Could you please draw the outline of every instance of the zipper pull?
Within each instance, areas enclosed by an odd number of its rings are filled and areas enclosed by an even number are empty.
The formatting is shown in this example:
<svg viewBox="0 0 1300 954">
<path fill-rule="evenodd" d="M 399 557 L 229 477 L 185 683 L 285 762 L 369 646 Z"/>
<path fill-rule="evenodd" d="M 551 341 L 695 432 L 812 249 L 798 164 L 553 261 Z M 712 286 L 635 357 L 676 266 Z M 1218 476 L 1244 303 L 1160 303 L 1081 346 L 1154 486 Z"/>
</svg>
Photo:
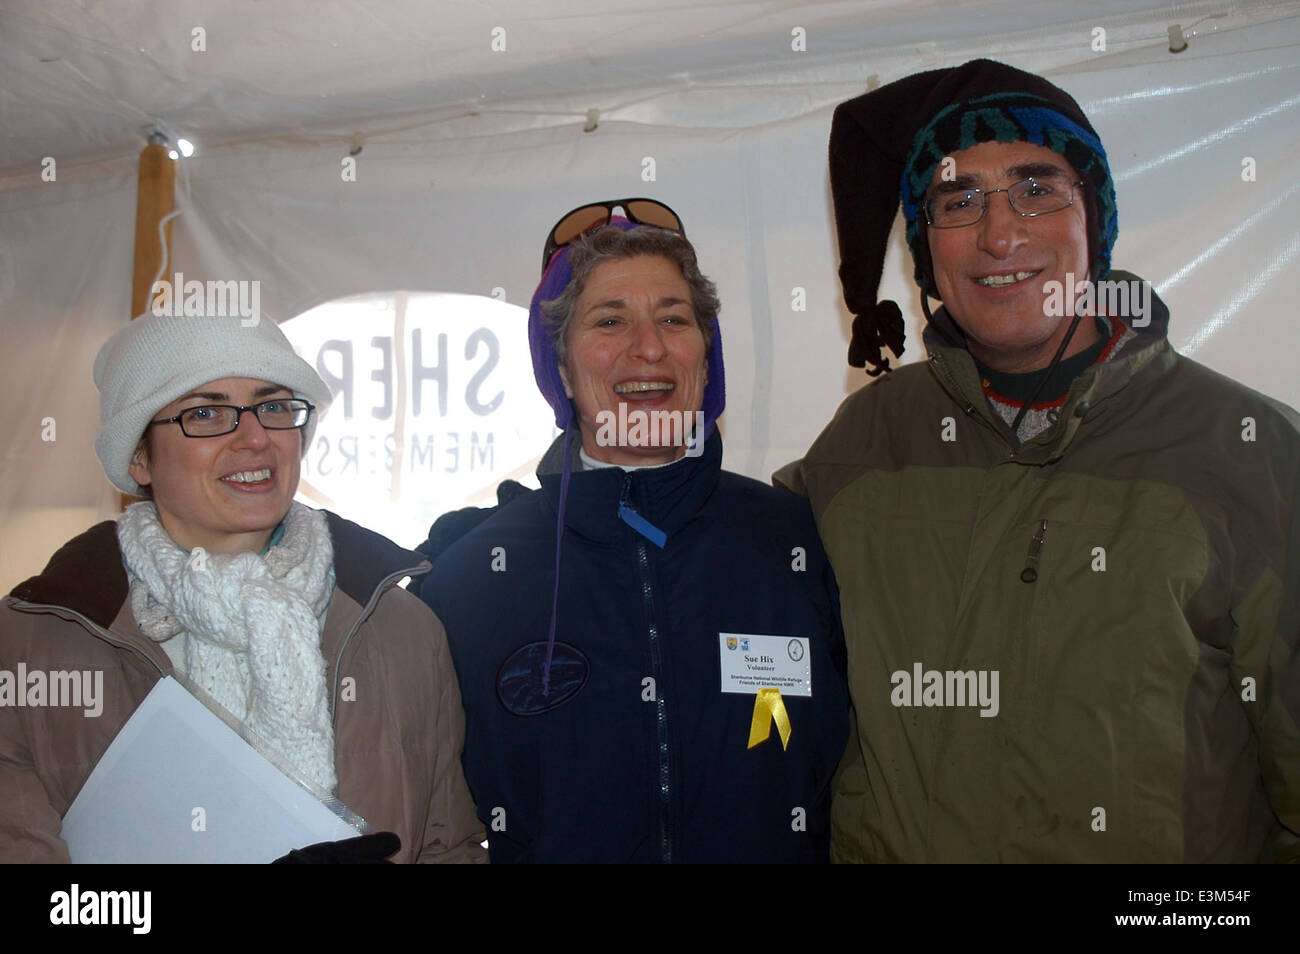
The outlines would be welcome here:
<svg viewBox="0 0 1300 954">
<path fill-rule="evenodd" d="M 625 481 L 618 505 L 618 517 L 638 533 L 661 549 L 666 545 L 667 534 L 652 524 L 633 509 L 627 502 L 631 484 L 631 480 L 629 476 Z"/>
<path fill-rule="evenodd" d="M 1031 540 L 1026 559 L 1026 565 L 1019 576 L 1024 583 L 1034 583 L 1038 577 L 1037 568 L 1040 560 L 1041 552 L 1045 539 L 1047 528 L 1047 522 L 1044 518 L 1040 523 L 1039 529 Z"/>
</svg>

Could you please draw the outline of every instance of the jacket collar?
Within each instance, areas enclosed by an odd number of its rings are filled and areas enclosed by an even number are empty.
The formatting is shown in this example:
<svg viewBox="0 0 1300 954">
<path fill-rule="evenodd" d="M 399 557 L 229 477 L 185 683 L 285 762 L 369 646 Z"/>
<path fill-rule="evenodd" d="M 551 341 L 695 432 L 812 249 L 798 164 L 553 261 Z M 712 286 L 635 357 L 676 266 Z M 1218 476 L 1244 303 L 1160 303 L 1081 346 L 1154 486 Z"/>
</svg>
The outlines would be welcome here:
<svg viewBox="0 0 1300 954">
<path fill-rule="evenodd" d="M 1127 387 L 1140 369 L 1152 362 L 1170 361 L 1173 355 L 1167 340 L 1170 309 L 1152 290 L 1152 312 L 1149 323 L 1136 328 L 1128 317 L 1111 318 L 1124 325 L 1131 334 L 1122 339 L 1109 360 L 1091 366 L 1077 376 L 1072 383 L 1056 424 L 1018 448 L 1007 424 L 988 406 L 977 367 L 966 346 L 964 335 L 944 307 L 937 310 L 923 332 L 932 370 L 945 390 L 970 413 L 977 414 L 996 429 L 1015 449 L 1015 457 L 1026 462 L 1046 462 L 1059 457 L 1070 443 L 1084 419 L 1094 421 L 1113 407 L 1112 399 Z M 1124 271 L 1111 275 L 1128 276 Z"/>
<path fill-rule="evenodd" d="M 160 645 L 149 639 L 139 630 L 130 607 L 129 584 L 117 539 L 115 521 L 103 521 L 69 541 L 53 555 L 42 573 L 18 584 L 9 595 L 16 601 L 68 610 L 87 620 L 112 642 L 138 653 L 164 674 L 172 671 L 171 662 Z"/>
<path fill-rule="evenodd" d="M 105 630 L 113 623 L 128 596 L 129 586 L 117 538 L 115 521 L 103 521 L 69 541 L 53 555 L 42 573 L 17 585 L 10 594 L 13 598 L 27 602 L 66 607 L 86 617 Z"/>
<path fill-rule="evenodd" d="M 391 575 L 405 571 L 406 575 L 418 576 L 428 571 L 430 565 L 421 554 L 400 547 L 382 535 L 366 529 L 329 511 L 324 511 L 333 545 L 336 587 L 364 607 L 378 586 Z"/>
<path fill-rule="evenodd" d="M 619 516 L 619 504 L 622 499 L 640 515 L 671 538 L 697 515 L 714 491 L 721 468 L 722 442 L 716 428 L 706 441 L 702 454 L 697 457 L 684 457 L 670 466 L 627 472 L 618 467 L 573 472 L 570 477 L 564 522 L 568 529 L 588 539 L 608 541 L 627 528 Z M 558 512 L 561 478 L 559 473 L 540 473 L 539 478 L 553 512 Z M 577 463 L 577 443 L 575 439 L 571 457 Z"/>
</svg>

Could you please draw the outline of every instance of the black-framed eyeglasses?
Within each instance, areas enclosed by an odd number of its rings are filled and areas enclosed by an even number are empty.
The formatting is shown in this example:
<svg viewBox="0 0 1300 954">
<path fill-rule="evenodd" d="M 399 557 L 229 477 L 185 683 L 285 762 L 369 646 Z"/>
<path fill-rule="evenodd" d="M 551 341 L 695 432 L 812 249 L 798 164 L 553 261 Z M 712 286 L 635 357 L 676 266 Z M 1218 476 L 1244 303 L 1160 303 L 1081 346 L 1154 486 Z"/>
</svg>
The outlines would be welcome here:
<svg viewBox="0 0 1300 954">
<path fill-rule="evenodd" d="M 1029 218 L 1060 211 L 1073 205 L 1074 189 L 1084 184 L 1082 180 L 1073 182 L 1063 177 L 1029 177 L 1004 189 L 987 190 L 971 189 L 942 192 L 926 200 L 923 207 L 927 223 L 934 228 L 956 228 L 975 224 L 982 219 L 987 210 L 989 196 L 1005 191 L 1012 208 L 1022 217 Z"/>
<path fill-rule="evenodd" d="M 306 400 L 296 399 L 272 399 L 253 406 L 203 405 L 189 408 L 172 417 L 149 422 L 148 427 L 169 423 L 177 423 L 185 436 L 193 438 L 220 436 L 235 431 L 244 412 L 253 411 L 262 427 L 268 430 L 286 430 L 299 429 L 306 425 L 315 406 Z"/>
<path fill-rule="evenodd" d="M 560 219 L 550 232 L 545 245 L 542 270 L 544 274 L 556 250 L 566 246 L 583 234 L 608 224 L 611 220 L 616 209 L 621 209 L 628 220 L 636 224 L 668 229 L 685 235 L 684 228 L 678 215 L 666 205 L 656 200 L 645 198 L 626 198 L 592 203 L 575 208 Z"/>
</svg>

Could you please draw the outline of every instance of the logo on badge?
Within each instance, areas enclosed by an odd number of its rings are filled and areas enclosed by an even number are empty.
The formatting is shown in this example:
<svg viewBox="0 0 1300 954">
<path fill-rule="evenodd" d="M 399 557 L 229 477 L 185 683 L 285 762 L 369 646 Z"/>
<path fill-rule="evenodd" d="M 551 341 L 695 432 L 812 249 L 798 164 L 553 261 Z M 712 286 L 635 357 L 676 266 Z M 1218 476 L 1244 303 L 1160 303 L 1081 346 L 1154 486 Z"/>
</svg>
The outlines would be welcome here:
<svg viewBox="0 0 1300 954">
<path fill-rule="evenodd" d="M 740 647 L 743 652 L 748 652 L 750 649 L 750 642 L 749 638 L 743 637 L 740 640 Z"/>
<path fill-rule="evenodd" d="M 738 646 L 738 641 L 736 637 L 730 636 L 726 636 L 726 648 L 732 651 L 736 650 Z"/>
<path fill-rule="evenodd" d="M 804 656 L 804 647 L 801 641 L 795 639 L 791 639 L 788 644 L 787 651 L 791 660 L 797 662 L 801 661 Z"/>
</svg>

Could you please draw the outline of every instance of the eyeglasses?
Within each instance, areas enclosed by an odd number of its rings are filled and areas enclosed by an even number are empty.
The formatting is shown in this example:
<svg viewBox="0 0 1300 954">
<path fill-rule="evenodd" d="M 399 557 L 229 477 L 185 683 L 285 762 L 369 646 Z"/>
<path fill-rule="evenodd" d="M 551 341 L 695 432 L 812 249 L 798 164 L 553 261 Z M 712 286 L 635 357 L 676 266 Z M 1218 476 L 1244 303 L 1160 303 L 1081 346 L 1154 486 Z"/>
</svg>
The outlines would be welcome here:
<svg viewBox="0 0 1300 954">
<path fill-rule="evenodd" d="M 253 411 L 262 427 L 269 430 L 284 430 L 299 429 L 306 425 L 315 406 L 308 401 L 297 399 L 274 399 L 252 406 L 206 405 L 189 408 L 174 417 L 151 421 L 147 427 L 169 423 L 178 423 L 184 435 L 193 438 L 220 436 L 235 431 L 244 412 Z"/>
<path fill-rule="evenodd" d="M 988 206 L 988 196 L 1005 191 L 1012 208 L 1022 217 L 1029 218 L 1061 211 L 1073 204 L 1074 188 L 1084 184 L 1082 180 L 1071 182 L 1063 177 L 1031 177 L 1016 183 L 1005 189 L 988 190 L 970 189 L 942 193 L 925 201 L 923 207 L 928 225 L 938 228 L 956 228 L 975 224 L 983 218 Z"/>
<path fill-rule="evenodd" d="M 627 219 L 635 224 L 652 226 L 671 230 L 684 235 L 684 228 L 679 217 L 671 208 L 656 200 L 644 198 L 628 198 L 587 204 L 574 209 L 561 218 L 551 231 L 545 245 L 542 270 L 544 274 L 555 252 L 566 246 L 585 233 L 608 224 L 613 217 L 615 209 L 622 209 Z"/>
</svg>

